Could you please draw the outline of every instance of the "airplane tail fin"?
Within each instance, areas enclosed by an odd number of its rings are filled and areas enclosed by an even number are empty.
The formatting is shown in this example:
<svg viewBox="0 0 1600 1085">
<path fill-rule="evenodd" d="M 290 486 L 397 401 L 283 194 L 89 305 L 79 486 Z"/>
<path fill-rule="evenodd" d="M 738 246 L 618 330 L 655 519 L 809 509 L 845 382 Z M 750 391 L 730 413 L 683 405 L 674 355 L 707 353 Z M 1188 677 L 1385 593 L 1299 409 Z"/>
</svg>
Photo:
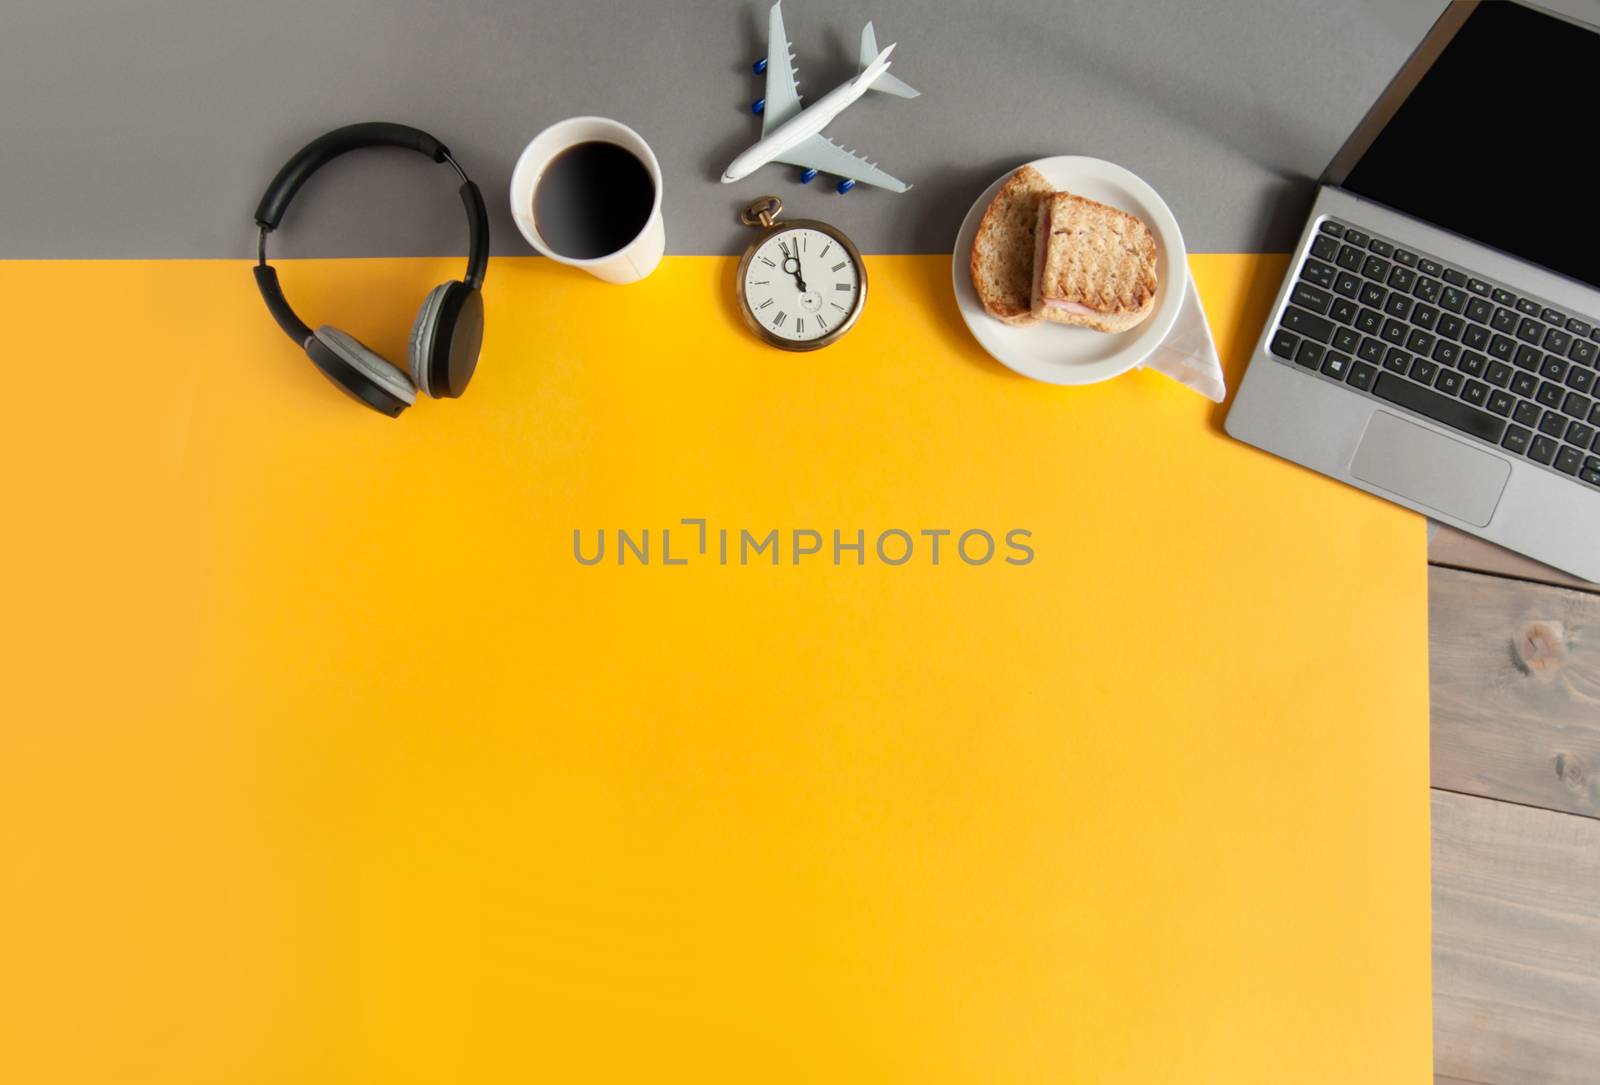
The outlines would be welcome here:
<svg viewBox="0 0 1600 1085">
<path fill-rule="evenodd" d="M 921 93 L 896 77 L 883 72 L 874 78 L 869 89 L 905 98 L 915 98 Z M 862 33 L 860 60 L 861 71 L 865 72 L 880 55 L 872 23 L 869 21 L 865 26 Z"/>
</svg>

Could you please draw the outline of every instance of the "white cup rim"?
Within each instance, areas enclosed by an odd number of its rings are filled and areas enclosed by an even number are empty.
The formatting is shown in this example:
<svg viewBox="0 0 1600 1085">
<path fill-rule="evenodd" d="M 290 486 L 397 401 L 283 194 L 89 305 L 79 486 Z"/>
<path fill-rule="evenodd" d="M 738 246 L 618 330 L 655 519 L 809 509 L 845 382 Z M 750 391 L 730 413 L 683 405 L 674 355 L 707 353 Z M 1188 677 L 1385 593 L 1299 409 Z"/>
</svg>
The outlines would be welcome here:
<svg viewBox="0 0 1600 1085">
<path fill-rule="evenodd" d="M 526 144 L 514 167 L 509 196 L 513 218 L 524 237 L 537 251 L 549 258 L 570 266 L 581 268 L 596 266 L 614 260 L 646 235 L 651 224 L 660 213 L 663 197 L 663 187 L 659 163 L 651 147 L 635 129 L 612 118 L 595 115 L 582 115 L 556 121 L 540 131 Z M 584 258 L 570 257 L 555 251 L 542 237 L 533 215 L 531 200 L 543 170 L 556 154 L 543 154 L 531 179 L 526 176 L 535 168 L 532 152 L 539 141 L 559 136 L 561 130 L 586 124 L 605 126 L 634 141 L 634 146 L 616 143 L 643 161 L 650 173 L 654 189 L 652 208 L 637 233 L 618 249 L 598 257 Z M 560 149 L 568 149 L 574 142 L 564 142 Z M 519 193 L 524 189 L 527 200 L 519 200 Z"/>
</svg>

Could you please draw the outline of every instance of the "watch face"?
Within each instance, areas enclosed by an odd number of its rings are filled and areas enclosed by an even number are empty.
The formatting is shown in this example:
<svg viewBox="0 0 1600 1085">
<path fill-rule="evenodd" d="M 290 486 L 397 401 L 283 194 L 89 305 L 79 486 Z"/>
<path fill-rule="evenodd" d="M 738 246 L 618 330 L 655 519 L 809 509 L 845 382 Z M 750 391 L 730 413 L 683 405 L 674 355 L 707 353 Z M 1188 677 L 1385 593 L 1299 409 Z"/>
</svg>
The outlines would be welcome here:
<svg viewBox="0 0 1600 1085">
<path fill-rule="evenodd" d="M 792 349 L 808 349 L 830 343 L 853 323 L 864 301 L 865 277 L 858 255 L 842 237 L 812 224 L 791 224 L 765 234 L 745 260 L 741 285 L 747 316 L 770 343 Z"/>
</svg>

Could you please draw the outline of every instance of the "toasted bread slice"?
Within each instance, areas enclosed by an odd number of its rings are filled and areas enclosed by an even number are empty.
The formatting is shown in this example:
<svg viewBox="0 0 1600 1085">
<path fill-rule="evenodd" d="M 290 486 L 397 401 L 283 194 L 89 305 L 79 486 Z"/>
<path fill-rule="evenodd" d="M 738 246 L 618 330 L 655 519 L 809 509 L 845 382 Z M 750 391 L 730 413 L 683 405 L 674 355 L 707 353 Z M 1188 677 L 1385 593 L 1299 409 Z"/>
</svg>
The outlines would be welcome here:
<svg viewBox="0 0 1600 1085">
<path fill-rule="evenodd" d="M 987 312 L 1008 324 L 1023 325 L 1037 322 L 1032 301 L 1035 237 L 1039 204 L 1054 191 L 1044 176 L 1030 166 L 1024 166 L 1011 177 L 993 199 L 979 224 L 970 260 L 970 274 L 977 294 Z"/>
<path fill-rule="evenodd" d="M 1127 331 L 1145 320 L 1154 309 L 1157 284 L 1155 240 L 1149 229 L 1136 215 L 1063 191 L 1042 200 L 1037 215 L 1036 254 L 1031 303 L 1034 314 L 1041 319 L 1111 333 Z"/>
</svg>

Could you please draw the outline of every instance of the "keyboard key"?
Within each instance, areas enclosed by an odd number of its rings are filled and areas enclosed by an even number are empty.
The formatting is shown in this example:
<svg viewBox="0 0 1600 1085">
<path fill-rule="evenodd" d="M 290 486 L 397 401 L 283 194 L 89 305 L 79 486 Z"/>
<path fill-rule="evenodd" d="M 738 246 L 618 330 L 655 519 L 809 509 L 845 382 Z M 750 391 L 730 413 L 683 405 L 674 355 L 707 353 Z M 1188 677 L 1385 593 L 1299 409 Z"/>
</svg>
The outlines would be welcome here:
<svg viewBox="0 0 1600 1085">
<path fill-rule="evenodd" d="M 1394 253 L 1394 246 L 1388 242 L 1377 238 L 1373 238 L 1369 241 L 1368 248 L 1380 257 L 1391 257 Z"/>
<path fill-rule="evenodd" d="M 1347 244 L 1340 248 L 1336 260 L 1338 266 L 1346 270 L 1355 272 L 1360 270 L 1366 256 L 1361 249 Z"/>
<path fill-rule="evenodd" d="M 1459 362 L 1459 368 L 1471 376 L 1482 376 L 1484 371 L 1487 360 L 1483 355 L 1466 349 L 1461 355 Z"/>
<path fill-rule="evenodd" d="M 1486 282 L 1482 280 L 1469 277 L 1467 285 L 1469 290 L 1476 294 L 1487 297 L 1490 292 L 1490 285 Z"/>
<path fill-rule="evenodd" d="M 1493 412 L 1503 417 L 1509 416 L 1517 401 L 1507 392 L 1500 390 L 1492 390 L 1489 395 L 1488 408 Z"/>
<path fill-rule="evenodd" d="M 1540 313 L 1541 309 L 1538 303 L 1530 299 L 1519 298 L 1516 302 L 1516 309 L 1520 312 L 1527 315 L 1536 316 Z"/>
<path fill-rule="evenodd" d="M 1507 426 L 1501 446 L 1515 453 L 1522 454 L 1526 453 L 1532 434 L 1530 430 L 1516 425 Z"/>
<path fill-rule="evenodd" d="M 1458 395 L 1461 391 L 1465 378 L 1459 373 L 1450 369 L 1440 369 L 1433 386 L 1446 395 Z"/>
<path fill-rule="evenodd" d="M 1334 237 L 1343 237 L 1344 229 L 1342 225 L 1332 220 L 1326 219 L 1319 224 L 1319 230 Z"/>
<path fill-rule="evenodd" d="M 1535 436 L 1528 452 L 1528 457 L 1541 464 L 1547 465 L 1551 464 L 1560 445 L 1546 436 Z"/>
<path fill-rule="evenodd" d="M 1552 308 L 1544 308 L 1540 315 L 1545 322 L 1559 326 L 1564 325 L 1566 318 L 1564 314 Z"/>
<path fill-rule="evenodd" d="M 1394 259 L 1399 263 L 1409 267 L 1413 267 L 1417 264 L 1418 258 L 1416 254 L 1404 249 L 1396 249 L 1394 255 Z"/>
<path fill-rule="evenodd" d="M 1466 346 L 1480 350 L 1486 347 L 1490 334 L 1486 328 L 1478 324 L 1468 324 L 1461 339 Z"/>
<path fill-rule="evenodd" d="M 1411 291 L 1418 297 L 1430 303 L 1437 301 L 1443 285 L 1436 279 L 1420 276 Z"/>
<path fill-rule="evenodd" d="M 1556 354 L 1564 355 L 1568 350 L 1572 342 L 1572 337 L 1564 331 L 1552 328 L 1547 331 L 1542 344 L 1545 349 Z"/>
<path fill-rule="evenodd" d="M 1340 271 L 1336 277 L 1333 288 L 1334 292 L 1346 298 L 1356 298 L 1360 292 L 1361 280 L 1354 275 L 1347 271 Z"/>
<path fill-rule="evenodd" d="M 1431 384 L 1439 370 L 1437 364 L 1425 358 L 1418 357 L 1413 360 L 1410 371 L 1410 376 L 1421 384 Z"/>
<path fill-rule="evenodd" d="M 1531 372 L 1537 372 L 1543 355 L 1538 350 L 1530 345 L 1523 345 L 1517 349 L 1513 359 L 1514 363 L 1518 368 Z"/>
<path fill-rule="evenodd" d="M 1517 403 L 1513 415 L 1514 420 L 1521 425 L 1530 427 L 1537 424 L 1543 412 L 1538 406 L 1530 401 L 1522 400 Z"/>
<path fill-rule="evenodd" d="M 1342 381 L 1352 360 L 1348 354 L 1328 350 L 1320 367 L 1321 372 Z"/>
<path fill-rule="evenodd" d="M 1487 301 L 1481 298 L 1470 298 L 1466 308 L 1466 315 L 1472 320 L 1482 324 L 1487 324 L 1493 313 L 1493 306 Z"/>
<path fill-rule="evenodd" d="M 1326 315 L 1332 303 L 1332 295 L 1322 290 L 1304 283 L 1296 283 L 1291 293 L 1290 300 L 1295 304 L 1314 311 L 1319 314 Z"/>
<path fill-rule="evenodd" d="M 1365 260 L 1362 267 L 1362 274 L 1367 278 L 1381 282 L 1387 279 L 1391 266 L 1389 262 L 1376 256 L 1368 256 Z"/>
<path fill-rule="evenodd" d="M 1569 387 L 1586 394 L 1592 392 L 1596 382 L 1596 375 L 1595 371 L 1576 366 L 1572 366 L 1568 371 L 1565 382 Z"/>
<path fill-rule="evenodd" d="M 1397 347 L 1390 347 L 1386 354 L 1383 363 L 1384 368 L 1403 375 L 1408 372 L 1411 361 L 1411 355 Z"/>
<path fill-rule="evenodd" d="M 1313 369 L 1319 366 L 1325 353 L 1325 348 L 1322 344 L 1309 340 L 1305 340 L 1300 344 L 1294 359 L 1297 365 Z"/>
<path fill-rule="evenodd" d="M 1307 259 L 1302 269 L 1300 278 L 1324 289 L 1331 288 L 1335 274 L 1334 268 L 1330 265 L 1315 259 Z"/>
<path fill-rule="evenodd" d="M 1540 384 L 1535 397 L 1542 405 L 1553 408 L 1560 407 L 1566 397 L 1565 390 L 1559 385 L 1547 381 Z"/>
<path fill-rule="evenodd" d="M 1589 447 L 1595 439 L 1597 431 L 1595 427 L 1583 422 L 1574 420 L 1569 424 L 1564 439 L 1569 443 L 1581 447 Z"/>
<path fill-rule="evenodd" d="M 1431 353 L 1436 341 L 1435 336 L 1419 328 L 1414 328 L 1409 331 L 1406 345 L 1409 350 L 1421 354 L 1426 355 Z"/>
<path fill-rule="evenodd" d="M 1353 323 L 1359 311 L 1358 307 L 1353 301 L 1343 298 L 1335 298 L 1327 316 L 1341 324 L 1348 325 Z"/>
<path fill-rule="evenodd" d="M 1382 307 L 1388 295 L 1388 291 L 1376 284 L 1366 283 L 1362 287 L 1359 299 L 1363 305 L 1378 308 Z"/>
<path fill-rule="evenodd" d="M 1600 487 L 1600 470 L 1593 469 L 1587 468 L 1580 471 L 1579 476 L 1583 481 L 1594 486 Z"/>
<path fill-rule="evenodd" d="M 1492 298 L 1497 304 L 1507 306 L 1515 306 L 1518 300 L 1515 295 L 1502 288 L 1494 288 L 1492 291 Z"/>
<path fill-rule="evenodd" d="M 1573 361 L 1581 365 L 1594 366 L 1597 356 L 1600 352 L 1600 347 L 1589 341 L 1575 339 L 1568 353 L 1568 357 Z"/>
<path fill-rule="evenodd" d="M 1373 390 L 1376 396 L 1450 427 L 1492 443 L 1499 443 L 1507 424 L 1500 418 L 1429 389 L 1424 388 L 1388 373 L 1378 375 Z"/>
<path fill-rule="evenodd" d="M 1556 411 L 1547 411 L 1541 419 L 1537 427 L 1540 433 L 1557 438 L 1562 437 L 1567 429 L 1568 420 Z"/>
<path fill-rule="evenodd" d="M 1336 330 L 1333 341 L 1334 349 L 1353 354 L 1358 348 L 1361 338 L 1360 334 L 1351 327 L 1341 327 Z"/>
<path fill-rule="evenodd" d="M 1345 240 L 1354 245 L 1363 246 L 1367 245 L 1370 240 L 1370 236 L 1356 229 L 1347 227 L 1344 234 Z"/>
<path fill-rule="evenodd" d="M 1600 426 L 1600 402 L 1596 402 L 1595 406 L 1591 410 L 1588 420 L 1591 424 Z"/>
<path fill-rule="evenodd" d="M 1535 374 L 1523 372 L 1515 372 L 1511 384 L 1511 391 L 1515 394 L 1526 399 L 1531 399 L 1536 393 L 1538 386 L 1538 380 Z"/>
<path fill-rule="evenodd" d="M 1589 323 L 1574 317 L 1568 319 L 1565 326 L 1567 330 L 1575 336 L 1585 336 L 1589 334 L 1592 329 Z"/>
<path fill-rule="evenodd" d="M 1560 471 L 1568 475 L 1577 475 L 1584 456 L 1580 450 L 1571 446 L 1563 446 L 1557 454 L 1554 466 Z"/>
<path fill-rule="evenodd" d="M 1330 342 L 1335 327 L 1332 322 L 1320 316 L 1291 305 L 1286 307 L 1281 323 L 1284 328 L 1303 336 L 1307 336 L 1323 343 Z"/>
<path fill-rule="evenodd" d="M 1513 332 L 1517 325 L 1517 316 L 1509 309 L 1501 308 L 1496 309 L 1490 321 L 1491 328 L 1499 332 Z"/>
<path fill-rule="evenodd" d="M 1408 334 L 1412 330 L 1406 324 L 1393 318 L 1386 320 L 1380 333 L 1383 339 L 1394 344 L 1400 344 L 1404 343 Z"/>
<path fill-rule="evenodd" d="M 1440 315 L 1439 310 L 1430 305 L 1424 304 L 1418 304 L 1413 308 L 1410 318 L 1412 323 L 1428 330 L 1433 330 Z"/>
<path fill-rule="evenodd" d="M 1539 372 L 1542 377 L 1554 381 L 1561 381 L 1567 373 L 1569 364 L 1566 360 L 1552 355 L 1545 355 L 1539 365 Z"/>
<path fill-rule="evenodd" d="M 1383 311 L 1389 315 L 1403 320 L 1408 317 L 1415 303 L 1408 297 L 1398 292 L 1390 294 L 1383 307 Z"/>
<path fill-rule="evenodd" d="M 1385 350 L 1384 345 L 1380 340 L 1370 337 L 1364 337 L 1357 352 L 1358 356 L 1365 361 L 1376 363 L 1381 361 Z"/>
<path fill-rule="evenodd" d="M 1595 402 L 1576 392 L 1570 392 L 1562 400 L 1561 408 L 1564 413 L 1574 418 L 1581 419 L 1588 417 Z"/>
<path fill-rule="evenodd" d="M 1531 318 L 1525 318 L 1520 323 L 1516 332 L 1517 337 L 1525 342 L 1536 344 L 1542 340 L 1545 328 L 1538 320 Z"/>
<path fill-rule="evenodd" d="M 1313 239 L 1311 247 L 1312 254 L 1323 261 L 1331 261 L 1335 259 L 1339 251 L 1340 246 L 1333 237 L 1324 234 L 1320 234 Z"/>
<path fill-rule="evenodd" d="M 1461 340 L 1463 331 L 1468 326 L 1461 317 L 1447 313 L 1440 316 L 1435 329 L 1440 336 L 1455 341 Z"/>
<path fill-rule="evenodd" d="M 1358 315 L 1354 326 L 1364 333 L 1377 335 L 1382 323 L 1382 317 L 1380 313 L 1370 308 L 1363 308 Z"/>
<path fill-rule="evenodd" d="M 1436 345 L 1432 353 L 1432 358 L 1443 366 L 1454 367 L 1459 357 L 1461 349 L 1458 345 L 1442 339 Z"/>
<path fill-rule="evenodd" d="M 1388 277 L 1388 285 L 1396 290 L 1409 291 L 1415 283 L 1416 274 L 1413 270 L 1402 266 L 1395 266 Z"/>
<path fill-rule="evenodd" d="M 1487 404 L 1490 394 L 1489 386 L 1480 381 L 1472 380 L 1467 380 L 1460 396 L 1470 404 L 1481 407 Z"/>
<path fill-rule="evenodd" d="M 1353 361 L 1346 381 L 1349 385 L 1364 391 L 1370 389 L 1378 371 L 1375 367 L 1362 361 Z"/>
<path fill-rule="evenodd" d="M 1490 361 L 1485 376 L 1489 383 L 1498 388 L 1505 388 L 1509 385 L 1513 372 L 1512 368 L 1501 361 Z"/>
<path fill-rule="evenodd" d="M 1441 308 L 1453 313 L 1460 313 L 1464 311 L 1467 300 L 1467 295 L 1463 290 L 1452 287 L 1446 287 L 1441 294 L 1439 303 Z"/>
<path fill-rule="evenodd" d="M 1467 275 L 1456 268 L 1446 268 L 1443 273 L 1444 280 L 1449 284 L 1459 287 L 1464 287 L 1467 283 Z"/>
<path fill-rule="evenodd" d="M 1428 275 L 1435 276 L 1441 275 L 1443 270 L 1442 265 L 1428 258 L 1419 258 L 1419 270 Z"/>
</svg>

